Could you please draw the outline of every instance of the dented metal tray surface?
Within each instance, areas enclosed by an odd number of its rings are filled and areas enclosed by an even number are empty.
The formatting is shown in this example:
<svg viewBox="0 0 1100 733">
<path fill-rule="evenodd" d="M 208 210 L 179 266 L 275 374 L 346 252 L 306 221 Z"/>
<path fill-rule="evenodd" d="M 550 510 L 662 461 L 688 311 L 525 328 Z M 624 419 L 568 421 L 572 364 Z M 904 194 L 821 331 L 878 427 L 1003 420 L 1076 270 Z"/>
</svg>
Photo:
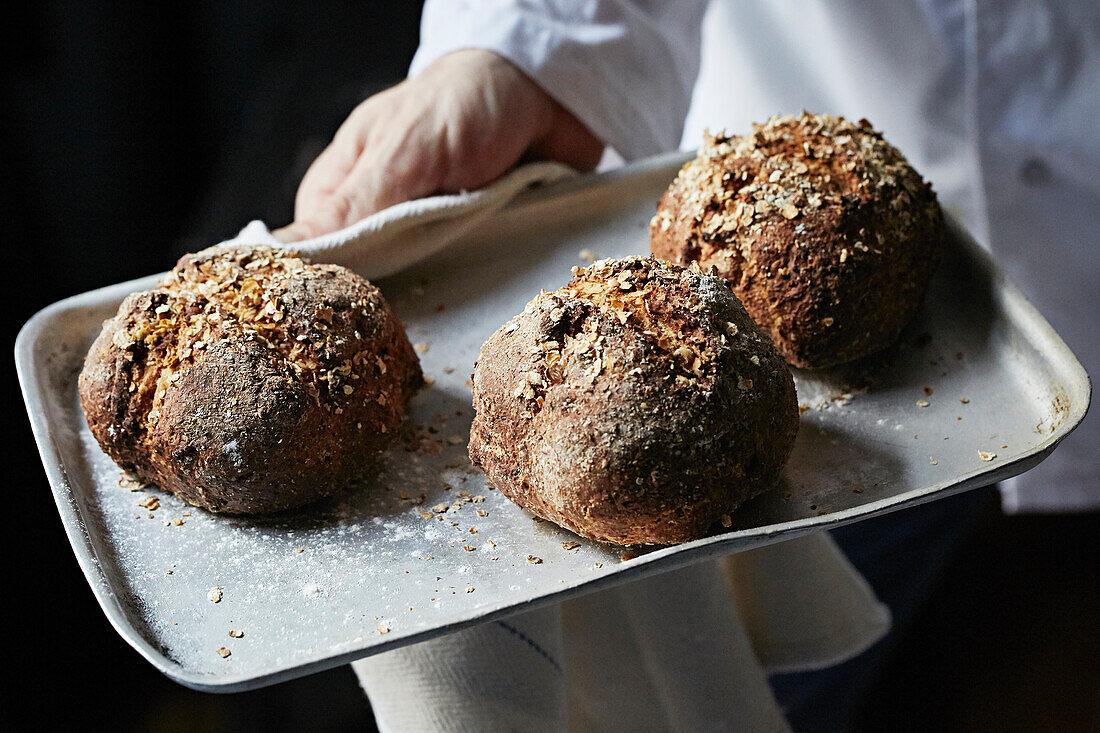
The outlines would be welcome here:
<svg viewBox="0 0 1100 733">
<path fill-rule="evenodd" d="M 428 346 L 420 360 L 433 383 L 412 400 L 405 440 L 391 454 L 381 475 L 352 491 L 292 514 L 256 519 L 213 516 L 154 490 L 160 508 L 138 506 L 146 494 L 119 487 L 120 470 L 101 452 L 85 426 L 75 382 L 87 346 L 126 294 L 153 285 L 152 277 L 82 294 L 46 308 L 27 322 L 15 346 L 18 370 L 32 424 L 59 511 L 79 563 L 109 620 L 126 641 L 169 677 L 196 689 L 229 692 L 264 686 L 434 636 L 477 622 L 705 559 L 836 526 L 988 484 L 1027 470 L 1043 459 L 1082 420 L 1090 398 L 1089 378 L 1061 339 L 979 248 L 957 229 L 921 312 L 894 348 L 859 365 L 816 373 L 795 373 L 802 412 L 798 441 L 779 487 L 743 506 L 726 532 L 623 560 L 624 548 L 601 546 L 531 517 L 489 487 L 465 456 L 471 410 L 468 378 L 481 343 L 538 292 L 563 285 L 585 249 L 600 257 L 647 253 L 647 226 L 658 198 L 686 158 L 681 154 L 652 159 L 608 174 L 580 177 L 526 193 L 493 220 L 418 266 L 378 283 L 406 324 L 412 341 Z"/>
</svg>

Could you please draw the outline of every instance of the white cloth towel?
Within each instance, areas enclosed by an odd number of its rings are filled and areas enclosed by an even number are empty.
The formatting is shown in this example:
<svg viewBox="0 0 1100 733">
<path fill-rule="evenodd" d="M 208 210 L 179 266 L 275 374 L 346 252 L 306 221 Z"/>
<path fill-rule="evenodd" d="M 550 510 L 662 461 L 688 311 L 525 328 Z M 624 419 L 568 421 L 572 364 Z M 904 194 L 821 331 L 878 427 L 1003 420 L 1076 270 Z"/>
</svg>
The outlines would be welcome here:
<svg viewBox="0 0 1100 733">
<path fill-rule="evenodd" d="M 571 168 L 555 162 L 535 162 L 514 169 L 482 189 L 450 195 L 440 195 L 399 203 L 336 232 L 307 240 L 285 244 L 276 239 L 263 221 L 252 221 L 229 243 L 260 244 L 290 248 L 307 256 L 313 261 L 343 265 L 370 279 L 385 277 L 434 254 L 490 216 L 531 186 L 548 183 L 575 174 Z"/>
<path fill-rule="evenodd" d="M 788 729 L 767 684 L 767 673 L 821 668 L 854 656 L 882 637 L 890 627 L 889 613 L 827 535 L 820 533 L 706 562 L 495 621 L 361 660 L 353 666 L 370 699 L 381 731 L 536 731 L 583 730 L 784 731 Z M 554 163 L 535 163 L 516 169 L 482 190 L 401 203 L 330 235 L 283 246 L 261 221 L 253 221 L 231 242 L 291 247 L 316 261 L 345 265 L 371 279 L 389 275 L 436 252 L 497 211 L 528 187 L 571 175 L 570 169 Z"/>
<path fill-rule="evenodd" d="M 890 613 L 824 532 L 676 570 L 357 661 L 352 665 L 371 701 L 381 732 L 403 731 L 784 731 L 789 730 L 767 684 L 768 673 L 816 669 L 846 660 L 869 647 L 890 629 Z"/>
</svg>

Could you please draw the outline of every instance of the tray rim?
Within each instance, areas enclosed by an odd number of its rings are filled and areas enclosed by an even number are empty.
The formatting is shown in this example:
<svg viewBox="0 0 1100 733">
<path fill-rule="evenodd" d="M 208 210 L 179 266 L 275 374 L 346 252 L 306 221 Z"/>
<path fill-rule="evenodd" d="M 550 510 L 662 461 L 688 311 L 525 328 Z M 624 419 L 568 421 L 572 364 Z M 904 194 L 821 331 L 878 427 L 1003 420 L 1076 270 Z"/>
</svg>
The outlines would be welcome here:
<svg viewBox="0 0 1100 733">
<path fill-rule="evenodd" d="M 956 223 L 948 223 L 965 256 L 976 259 L 991 276 L 1000 306 L 1010 311 L 1014 320 L 1029 324 L 1043 340 L 1043 352 L 1067 385 L 1075 388 L 1065 420 L 1043 440 L 1021 456 L 924 487 L 829 514 L 770 525 L 764 535 L 756 528 L 726 533 L 652 551 L 609 573 L 573 584 L 518 604 L 499 603 L 470 610 L 448 624 L 394 636 L 386 641 L 259 675 L 253 673 L 212 676 L 188 671 L 143 636 L 129 618 L 100 561 L 94 541 L 81 512 L 80 503 L 68 481 L 63 456 L 54 439 L 54 430 L 44 411 L 35 408 L 43 403 L 44 386 L 36 375 L 34 353 L 38 338 L 52 321 L 73 310 L 100 305 L 153 285 L 164 273 L 152 275 L 81 293 L 46 306 L 27 320 L 16 338 L 14 352 L 18 377 L 33 433 L 61 520 L 80 567 L 109 623 L 132 648 L 168 677 L 194 690 L 227 693 L 254 689 L 299 677 L 455 630 L 628 582 L 649 570 L 648 565 L 661 561 L 663 573 L 715 556 L 755 548 L 818 531 L 824 531 L 986 485 L 1025 472 L 1044 460 L 1083 420 L 1091 404 L 1091 379 L 1072 351 L 1016 285 L 994 263 L 991 256 Z M 515 210 L 576 191 L 640 177 L 690 160 L 695 154 L 679 151 L 639 161 L 608 172 L 579 175 L 523 193 L 505 208 Z"/>
</svg>

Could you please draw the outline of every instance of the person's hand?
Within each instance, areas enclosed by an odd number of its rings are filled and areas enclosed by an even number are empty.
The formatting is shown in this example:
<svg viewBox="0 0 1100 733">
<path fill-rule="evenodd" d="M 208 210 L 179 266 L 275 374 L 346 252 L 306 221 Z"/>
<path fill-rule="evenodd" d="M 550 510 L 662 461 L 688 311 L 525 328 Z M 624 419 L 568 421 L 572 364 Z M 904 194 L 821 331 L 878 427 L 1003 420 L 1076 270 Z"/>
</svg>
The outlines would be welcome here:
<svg viewBox="0 0 1100 733">
<path fill-rule="evenodd" d="M 491 52 L 472 48 L 443 56 L 415 77 L 365 100 L 353 111 L 305 175 L 297 193 L 294 223 L 273 233 L 282 241 L 295 241 L 334 232 L 390 205 L 431 194 L 477 188 L 491 182 L 523 158 L 555 160 L 585 171 L 596 166 L 605 147 L 578 120 L 510 62 Z"/>
</svg>

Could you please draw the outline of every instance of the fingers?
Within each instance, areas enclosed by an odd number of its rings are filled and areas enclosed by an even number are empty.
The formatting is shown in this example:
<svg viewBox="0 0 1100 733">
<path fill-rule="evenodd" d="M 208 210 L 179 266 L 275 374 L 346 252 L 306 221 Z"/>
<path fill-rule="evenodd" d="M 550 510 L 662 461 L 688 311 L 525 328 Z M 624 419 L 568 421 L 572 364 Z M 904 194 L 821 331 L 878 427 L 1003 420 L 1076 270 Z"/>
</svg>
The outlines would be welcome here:
<svg viewBox="0 0 1100 733">
<path fill-rule="evenodd" d="M 319 208 L 327 197 L 344 181 L 357 159 L 350 157 L 348 153 L 336 147 L 335 141 L 322 151 L 310 166 L 300 184 L 295 201 L 295 217 L 299 218 L 310 215 Z"/>
<path fill-rule="evenodd" d="M 440 156 L 432 152 L 430 141 L 420 139 L 414 124 L 400 133 L 367 143 L 352 167 L 344 175 L 338 185 L 314 199 L 307 196 L 298 210 L 295 222 L 272 234 L 282 241 L 287 242 L 313 238 L 342 229 L 392 205 L 432 193 L 439 187 L 438 170 L 434 163 Z"/>
<path fill-rule="evenodd" d="M 353 207 L 347 197 L 336 195 L 360 160 L 371 125 L 371 98 L 356 107 L 338 130 L 333 140 L 310 165 L 297 191 L 295 202 L 295 221 L 289 226 L 272 231 L 273 236 L 284 242 L 298 241 L 318 236 L 342 228 Z"/>
<path fill-rule="evenodd" d="M 372 100 L 367 100 L 356 107 L 338 130 L 333 140 L 311 165 L 301 183 L 296 197 L 295 208 L 296 217 L 307 216 L 322 205 L 325 198 L 338 188 L 359 160 L 372 125 Z"/>
<path fill-rule="evenodd" d="M 349 221 L 347 203 L 332 196 L 327 199 L 325 204 L 311 213 L 308 217 L 298 218 L 291 224 L 283 228 L 272 231 L 272 235 L 280 241 L 286 243 L 311 239 L 343 228 L 354 221 Z"/>
<path fill-rule="evenodd" d="M 290 225 L 272 232 L 273 236 L 284 242 L 298 241 L 311 238 L 341 228 L 350 208 L 349 202 L 336 196 L 336 192 L 345 181 L 356 161 L 352 159 L 349 164 L 345 153 L 338 149 L 335 141 L 318 156 L 305 175 L 297 193 L 295 207 L 295 221 Z"/>
<path fill-rule="evenodd" d="M 524 158 L 556 160 L 580 170 L 592 170 L 599 162 L 604 146 L 586 127 L 511 63 L 490 52 L 470 49 L 443 56 L 417 77 L 368 99 L 356 108 L 306 174 L 298 192 L 294 223 L 272 233 L 283 241 L 299 241 L 337 231 L 391 205 L 430 194 L 478 188 L 494 180 Z"/>
</svg>

